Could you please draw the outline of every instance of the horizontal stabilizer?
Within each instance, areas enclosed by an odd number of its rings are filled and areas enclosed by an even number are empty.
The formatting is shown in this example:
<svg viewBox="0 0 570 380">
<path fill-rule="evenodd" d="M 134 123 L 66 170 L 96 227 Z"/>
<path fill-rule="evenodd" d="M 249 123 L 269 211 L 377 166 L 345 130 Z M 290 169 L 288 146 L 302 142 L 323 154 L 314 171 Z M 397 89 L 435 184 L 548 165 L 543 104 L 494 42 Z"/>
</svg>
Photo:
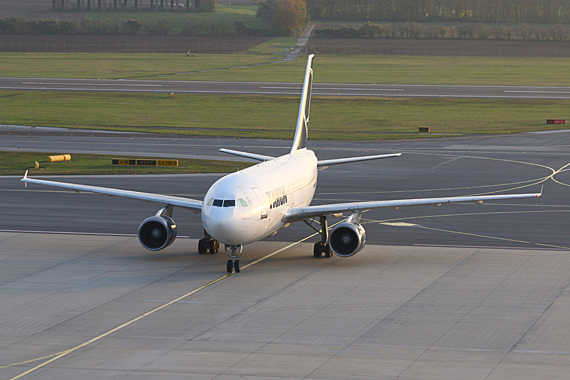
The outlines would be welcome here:
<svg viewBox="0 0 570 380">
<path fill-rule="evenodd" d="M 248 158 L 259 161 L 266 161 L 273 160 L 275 157 L 268 156 L 257 154 L 247 152 L 243 152 L 229 149 L 221 148 L 220 151 L 226 153 L 234 155 Z"/>
<path fill-rule="evenodd" d="M 318 167 L 334 165 L 341 164 L 356 162 L 372 160 L 388 158 L 397 157 L 401 156 L 401 153 L 394 154 L 377 155 L 367 156 L 356 157 L 337 159 L 323 160 L 319 160 L 317 165 Z"/>
</svg>

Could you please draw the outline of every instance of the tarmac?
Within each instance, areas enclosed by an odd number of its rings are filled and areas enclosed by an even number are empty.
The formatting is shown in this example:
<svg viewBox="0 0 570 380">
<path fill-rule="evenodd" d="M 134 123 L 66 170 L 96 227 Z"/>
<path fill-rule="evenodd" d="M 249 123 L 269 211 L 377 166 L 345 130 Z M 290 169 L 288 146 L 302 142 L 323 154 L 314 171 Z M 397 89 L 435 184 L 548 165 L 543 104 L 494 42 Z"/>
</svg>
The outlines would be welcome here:
<svg viewBox="0 0 570 380">
<path fill-rule="evenodd" d="M 538 192 L 545 183 L 543 198 L 531 200 L 402 208 L 366 213 L 363 219 L 368 245 L 352 258 L 314 259 L 311 244 L 318 240 L 303 223 L 295 223 L 271 238 L 244 247 L 241 274 L 225 274 L 226 254 L 198 255 L 196 239 L 201 236 L 200 217 L 180 209 L 174 211 L 180 234 L 172 246 L 159 252 L 144 251 L 135 235 L 140 222 L 157 211 L 158 205 L 81 193 L 75 194 L 34 185 L 24 189 L 17 176 L 0 178 L 0 379 L 123 379 L 252 379 L 435 379 L 488 380 L 567 379 L 570 356 L 570 260 L 568 239 L 569 131 L 554 131 L 547 133 L 381 142 L 310 142 L 319 159 L 403 151 L 401 158 L 320 170 L 315 204 L 360 200 L 389 199 L 471 194 Z M 126 152 L 143 156 L 165 154 L 220 158 L 219 146 L 275 156 L 289 147 L 290 141 L 273 140 L 162 138 L 119 135 L 50 135 L 44 130 L 1 136 L 0 150 Z M 69 176 L 65 181 L 200 198 L 219 174 L 158 176 Z"/>
<path fill-rule="evenodd" d="M 45 234 L 0 233 L 0 305 L 0 379 L 13 379 L 263 379 L 567 379 L 570 358 L 570 256 L 567 251 L 443 247 L 367 246 L 362 253 L 350 259 L 315 259 L 308 255 L 312 244 L 297 242 L 260 242 L 247 247 L 251 265 L 238 274 L 225 275 L 222 271 L 225 254 L 198 255 L 194 239 L 183 240 L 160 253 L 142 252 L 136 237 Z"/>
</svg>

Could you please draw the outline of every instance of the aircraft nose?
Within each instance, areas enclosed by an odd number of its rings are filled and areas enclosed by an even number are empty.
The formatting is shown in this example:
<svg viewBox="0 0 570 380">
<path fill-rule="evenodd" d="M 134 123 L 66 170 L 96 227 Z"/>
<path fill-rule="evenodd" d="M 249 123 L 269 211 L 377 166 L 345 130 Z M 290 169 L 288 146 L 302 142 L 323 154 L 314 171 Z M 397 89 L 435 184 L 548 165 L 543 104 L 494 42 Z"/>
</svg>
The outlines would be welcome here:
<svg viewBox="0 0 570 380">
<path fill-rule="evenodd" d="M 231 210 L 220 208 L 211 213 L 204 224 L 208 232 L 214 239 L 219 241 L 222 243 L 230 245 L 237 245 L 241 244 L 240 239 L 241 231 L 241 227 L 237 220 L 235 219 Z"/>
</svg>

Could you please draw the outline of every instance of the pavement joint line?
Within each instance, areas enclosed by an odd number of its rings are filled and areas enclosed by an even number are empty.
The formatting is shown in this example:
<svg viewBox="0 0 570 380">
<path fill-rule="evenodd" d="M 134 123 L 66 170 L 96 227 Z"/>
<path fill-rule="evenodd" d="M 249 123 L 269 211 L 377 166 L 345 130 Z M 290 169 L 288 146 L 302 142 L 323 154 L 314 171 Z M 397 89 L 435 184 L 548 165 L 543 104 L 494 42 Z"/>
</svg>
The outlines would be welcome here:
<svg viewBox="0 0 570 380">
<path fill-rule="evenodd" d="M 198 292 L 234 275 L 236 273 L 229 273 L 211 281 L 206 284 L 160 306 L 143 314 L 108 331 L 83 343 L 72 348 L 55 354 L 18 363 L 6 365 L 1 367 L 0 368 L 6 368 L 41 360 L 51 357 L 52 358 L 28 370 L 21 374 L 11 378 L 10 380 L 16 380 L 21 378 L 71 353 L 89 345 L 105 337 L 147 317 L 192 295 Z M 241 268 L 243 269 L 248 268 L 280 253 L 313 237 L 319 233 L 314 233 L 302 239 L 290 244 L 255 261 Z"/>
</svg>

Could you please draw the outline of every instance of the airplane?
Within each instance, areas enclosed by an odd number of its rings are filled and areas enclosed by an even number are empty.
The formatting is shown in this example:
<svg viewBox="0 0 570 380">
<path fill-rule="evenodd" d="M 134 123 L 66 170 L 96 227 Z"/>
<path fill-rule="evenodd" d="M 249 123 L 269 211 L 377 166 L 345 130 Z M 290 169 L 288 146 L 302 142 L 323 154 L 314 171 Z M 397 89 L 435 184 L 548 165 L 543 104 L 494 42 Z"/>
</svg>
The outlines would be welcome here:
<svg viewBox="0 0 570 380">
<path fill-rule="evenodd" d="M 171 245 L 176 238 L 177 226 L 172 217 L 174 207 L 186 208 L 200 214 L 205 236 L 198 243 L 198 253 L 217 253 L 221 242 L 232 251 L 226 266 L 227 273 L 240 272 L 239 254 L 243 246 L 273 235 L 293 223 L 302 221 L 320 233 L 321 240 L 314 244 L 313 257 L 331 257 L 331 253 L 341 257 L 350 257 L 361 251 L 366 243 L 366 233 L 360 222 L 362 213 L 368 210 L 383 208 L 396 208 L 404 206 L 466 202 L 481 203 L 488 200 L 540 197 L 543 193 L 524 194 L 447 197 L 341 203 L 311 206 L 317 184 L 318 168 L 363 161 L 399 157 L 401 153 L 321 160 L 307 147 L 309 116 L 313 74 L 314 54 L 308 56 L 295 133 L 291 149 L 287 154 L 277 157 L 226 149 L 219 151 L 259 161 L 255 165 L 220 178 L 210 187 L 202 201 L 181 197 L 59 182 L 29 178 L 27 170 L 21 181 L 25 182 L 129 198 L 158 203 L 164 205 L 156 214 L 144 220 L 138 229 L 138 239 L 143 247 L 152 251 L 161 250 Z M 327 217 L 340 217 L 345 213 L 350 213 L 346 220 L 338 224 L 329 232 Z M 313 227 L 313 222 L 320 224 L 320 229 Z"/>
</svg>

